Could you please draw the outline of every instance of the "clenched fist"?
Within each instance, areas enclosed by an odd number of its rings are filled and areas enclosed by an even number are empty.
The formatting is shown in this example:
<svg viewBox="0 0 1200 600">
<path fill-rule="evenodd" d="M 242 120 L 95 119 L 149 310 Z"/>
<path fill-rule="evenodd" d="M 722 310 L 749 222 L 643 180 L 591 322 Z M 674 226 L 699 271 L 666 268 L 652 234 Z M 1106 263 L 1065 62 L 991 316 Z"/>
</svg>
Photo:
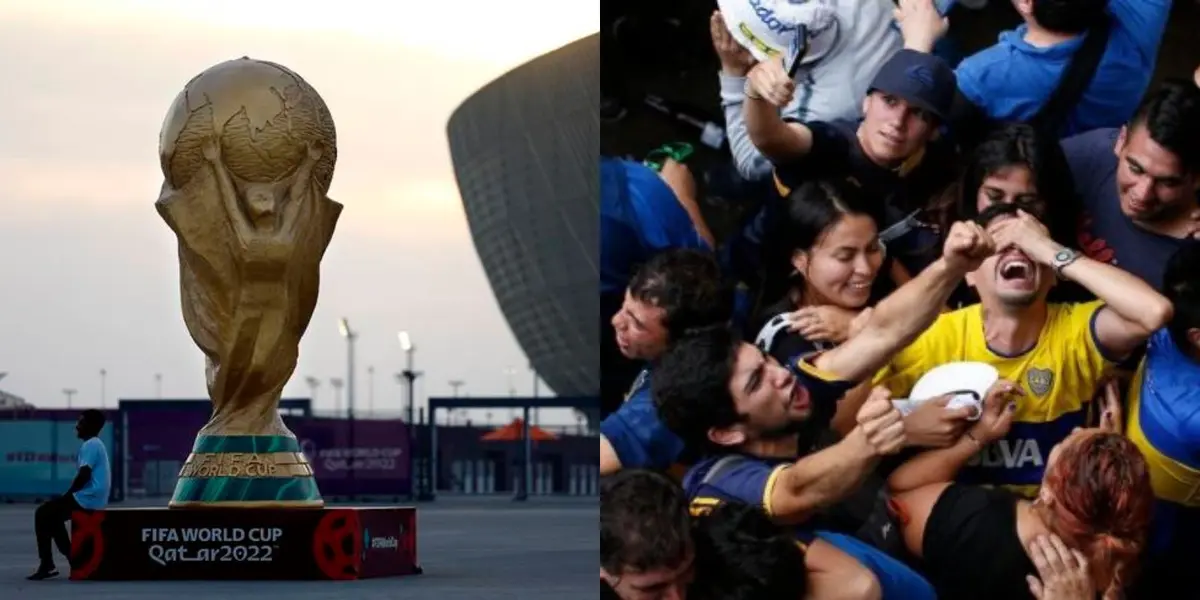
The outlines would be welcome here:
<svg viewBox="0 0 1200 600">
<path fill-rule="evenodd" d="M 901 450 L 907 443 L 902 415 L 892 404 L 889 391 L 882 387 L 875 387 L 856 415 L 857 422 L 867 442 L 876 454 L 881 456 L 895 453 Z"/>
<path fill-rule="evenodd" d="M 795 82 L 789 77 L 784 67 L 784 58 L 779 55 L 759 63 L 750 70 L 747 76 L 747 95 L 760 97 L 779 109 L 788 105 L 792 99 L 796 88 Z"/>
<path fill-rule="evenodd" d="M 961 221 L 953 224 L 947 235 L 943 250 L 943 256 L 948 266 L 964 273 L 971 272 L 978 268 L 983 261 L 994 253 L 996 248 L 993 239 L 985 229 L 977 223 L 966 221 Z"/>
</svg>

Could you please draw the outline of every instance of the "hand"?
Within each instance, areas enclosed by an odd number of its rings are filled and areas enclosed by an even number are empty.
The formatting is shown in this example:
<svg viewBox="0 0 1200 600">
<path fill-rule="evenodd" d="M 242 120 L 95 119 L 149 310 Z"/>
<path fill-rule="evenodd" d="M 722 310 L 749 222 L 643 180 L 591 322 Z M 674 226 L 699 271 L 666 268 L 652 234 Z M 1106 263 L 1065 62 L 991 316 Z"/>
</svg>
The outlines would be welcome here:
<svg viewBox="0 0 1200 600">
<path fill-rule="evenodd" d="M 784 67 L 782 56 L 778 56 L 759 63 L 750 70 L 747 75 L 750 88 L 756 94 L 777 108 L 783 108 L 789 104 L 795 92 L 795 83 L 788 75 Z"/>
<path fill-rule="evenodd" d="M 980 418 L 971 428 L 969 432 L 973 438 L 981 444 L 985 445 L 1000 439 L 1007 435 L 1011 426 L 1016 407 L 1015 397 L 1019 397 L 1025 395 L 1020 387 L 1008 380 L 1000 379 L 989 388 L 982 401 L 982 410 Z"/>
<path fill-rule="evenodd" d="M 848 327 L 847 339 L 855 337 L 861 333 L 865 329 L 873 314 L 873 308 L 869 307 L 859 312 L 850 323 Z"/>
<path fill-rule="evenodd" d="M 932 0 L 899 0 L 893 14 L 900 27 L 905 47 L 922 52 L 930 52 L 937 40 L 945 35 L 949 27 L 948 19 L 939 14 Z"/>
<path fill-rule="evenodd" d="M 324 152 L 324 150 L 320 142 L 310 142 L 307 146 L 307 155 L 309 159 L 314 162 L 320 159 Z"/>
<path fill-rule="evenodd" d="M 695 199 L 697 194 L 695 178 L 687 166 L 668 157 L 664 162 L 659 173 L 660 177 L 675 194 L 678 199 L 686 201 Z"/>
<path fill-rule="evenodd" d="M 1096 590 L 1091 578 L 1087 559 L 1078 551 L 1067 547 L 1056 535 L 1036 537 L 1029 545 L 1027 552 L 1041 579 L 1031 576 L 1026 577 L 1032 595 L 1038 600 L 1095 600 Z"/>
<path fill-rule="evenodd" d="M 724 74 L 743 78 L 755 64 L 755 60 L 752 54 L 738 43 L 729 32 L 723 17 L 719 11 L 715 11 L 710 18 L 710 33 L 714 49 L 718 55 Z"/>
<path fill-rule="evenodd" d="M 1120 434 L 1123 434 L 1124 424 L 1118 377 L 1112 377 L 1103 385 L 1102 396 L 1103 402 L 1102 407 L 1099 428 L 1104 431 Z"/>
<path fill-rule="evenodd" d="M 881 456 L 898 453 L 906 444 L 906 436 L 902 415 L 892 404 L 889 391 L 883 387 L 875 387 L 856 415 L 858 426 L 875 455 Z"/>
<path fill-rule="evenodd" d="M 812 306 L 802 308 L 789 314 L 789 330 L 798 333 L 805 338 L 812 341 L 827 341 L 840 343 L 848 339 L 851 322 L 858 316 L 855 312 L 835 306 Z"/>
<path fill-rule="evenodd" d="M 937 448 L 946 448 L 957 442 L 970 423 L 968 419 L 972 412 L 968 406 L 951 409 L 946 406 L 954 395 L 944 395 L 922 403 L 904 418 L 906 432 L 910 446 Z"/>
<path fill-rule="evenodd" d="M 1008 218 L 995 221 L 988 229 L 995 242 L 996 251 L 1002 252 L 1014 246 L 1033 260 L 1044 265 L 1050 265 L 1062 247 L 1051 239 L 1048 229 L 1039 221 L 1021 209 L 1015 218 Z"/>
<path fill-rule="evenodd" d="M 978 224 L 968 221 L 961 221 L 953 224 L 947 235 L 943 250 L 943 256 L 948 266 L 963 273 L 971 272 L 977 269 L 984 259 L 990 256 L 995 252 L 996 246 L 991 235 Z"/>
<path fill-rule="evenodd" d="M 220 159 L 221 155 L 220 144 L 219 140 L 214 136 L 209 136 L 202 143 L 202 152 L 205 159 L 213 163 L 217 163 Z"/>
<path fill-rule="evenodd" d="M 1189 216 L 1190 218 L 1188 225 L 1188 229 L 1185 237 L 1191 237 L 1200 241 L 1200 208 L 1191 212 Z"/>
</svg>

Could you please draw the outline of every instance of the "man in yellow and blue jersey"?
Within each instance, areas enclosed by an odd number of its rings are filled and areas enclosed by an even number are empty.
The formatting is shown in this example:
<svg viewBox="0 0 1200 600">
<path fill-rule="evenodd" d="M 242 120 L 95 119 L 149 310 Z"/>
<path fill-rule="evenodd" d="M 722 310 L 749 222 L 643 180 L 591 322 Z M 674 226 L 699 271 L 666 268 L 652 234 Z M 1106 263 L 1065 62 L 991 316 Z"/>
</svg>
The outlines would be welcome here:
<svg viewBox="0 0 1200 600">
<path fill-rule="evenodd" d="M 1169 260 L 1165 269 L 1163 292 L 1174 305 L 1175 315 L 1167 327 L 1154 333 L 1129 390 L 1126 426 L 1126 434 L 1141 450 L 1147 461 L 1157 502 L 1155 508 L 1145 576 L 1139 579 L 1162 589 L 1161 594 L 1145 593 L 1143 597 L 1166 597 L 1167 591 L 1188 583 L 1178 579 L 1189 579 L 1193 586 L 1200 578 L 1189 564 L 1200 549 L 1200 267 L 1200 244 L 1194 243 L 1180 249 Z"/>
<path fill-rule="evenodd" d="M 1001 378 L 1018 383 L 1025 393 L 1018 406 L 1009 435 L 982 450 L 959 475 L 960 482 L 1003 486 L 1029 497 L 1035 496 L 1051 448 L 1086 421 L 1090 400 L 1114 364 L 1126 358 L 1172 317 L 1171 303 L 1142 280 L 1115 267 L 1088 258 L 1052 240 L 1043 224 L 1014 205 L 998 204 L 986 208 L 978 219 L 995 239 L 998 252 L 967 276 L 967 283 L 977 291 L 981 303 L 942 315 L 920 338 L 893 358 L 876 377 L 876 382 L 887 387 L 895 397 L 905 397 L 924 373 L 941 364 L 960 361 L 977 361 L 995 366 Z M 1074 280 L 1099 300 L 1077 304 L 1050 304 L 1045 298 L 1058 279 Z"/>
</svg>

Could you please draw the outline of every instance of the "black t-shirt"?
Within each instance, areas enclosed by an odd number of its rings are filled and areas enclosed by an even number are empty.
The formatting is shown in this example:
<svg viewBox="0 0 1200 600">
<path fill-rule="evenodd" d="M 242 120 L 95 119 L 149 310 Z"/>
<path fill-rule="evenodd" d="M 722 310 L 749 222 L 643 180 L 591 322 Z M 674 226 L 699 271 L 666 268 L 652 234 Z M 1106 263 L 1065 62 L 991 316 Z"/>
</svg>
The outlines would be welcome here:
<svg viewBox="0 0 1200 600">
<path fill-rule="evenodd" d="M 807 181 L 824 179 L 843 180 L 862 190 L 866 197 L 880 200 L 880 212 L 876 217 L 880 224 L 881 231 L 903 220 L 915 211 L 927 208 L 934 197 L 941 193 L 957 176 L 957 156 L 954 147 L 943 138 L 930 142 L 918 155 L 896 168 L 883 167 L 871 161 L 864 152 L 857 138 L 858 121 L 807 122 L 813 141 L 809 154 L 794 161 L 776 164 L 775 175 L 782 188 L 792 189 Z M 917 228 L 888 244 L 889 255 L 895 255 L 913 275 L 937 257 L 939 237 L 933 229 Z"/>
<path fill-rule="evenodd" d="M 924 572 L 937 591 L 939 600 L 1016 600 L 1032 598 L 1025 577 L 1037 573 L 1026 553 L 1017 533 L 1017 496 L 1007 491 L 953 483 L 940 496 L 933 507 L 924 532 L 923 551 Z"/>
</svg>

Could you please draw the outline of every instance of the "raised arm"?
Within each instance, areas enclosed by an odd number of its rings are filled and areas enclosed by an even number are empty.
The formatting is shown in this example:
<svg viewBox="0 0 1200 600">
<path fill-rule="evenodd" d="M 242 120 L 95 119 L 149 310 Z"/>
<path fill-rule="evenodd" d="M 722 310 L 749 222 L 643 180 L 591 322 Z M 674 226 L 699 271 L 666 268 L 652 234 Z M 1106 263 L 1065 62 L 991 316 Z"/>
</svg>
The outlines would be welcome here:
<svg viewBox="0 0 1200 600">
<path fill-rule="evenodd" d="M 725 117 L 726 133 L 732 157 L 739 174 L 747 180 L 756 181 L 769 177 L 773 166 L 758 150 L 749 137 L 743 111 L 745 95 L 746 75 L 755 63 L 753 56 L 735 40 L 729 32 L 720 11 L 714 11 L 710 19 L 710 35 L 722 68 L 719 75 L 721 106 Z M 789 106 L 796 106 L 795 98 Z"/>
<path fill-rule="evenodd" d="M 324 150 L 317 144 L 310 143 L 304 158 L 294 174 L 289 191 L 289 198 L 283 209 L 283 217 L 281 231 L 293 233 L 299 225 L 300 218 L 299 213 L 303 210 L 312 210 L 310 203 L 315 200 L 311 197 L 312 177 L 312 172 L 317 162 L 323 154 Z"/>
<path fill-rule="evenodd" d="M 1052 267 L 1065 261 L 1072 261 L 1060 268 L 1060 276 L 1078 283 L 1107 305 L 1097 313 L 1093 322 L 1095 341 L 1107 358 L 1118 360 L 1125 358 L 1148 339 L 1152 333 L 1165 325 L 1173 316 L 1173 308 L 1170 302 L 1141 279 L 1117 267 L 1091 259 L 1067 249 L 1053 240 L 1045 227 L 1033 217 L 1021 211 L 1016 218 L 1000 221 L 990 228 L 999 248 L 1015 246 L 1037 262 Z"/>
<path fill-rule="evenodd" d="M 1023 393 L 1013 382 L 999 380 L 989 389 L 984 401 L 983 413 L 978 421 L 950 447 L 922 452 L 894 470 L 888 480 L 889 489 L 894 493 L 908 492 L 928 485 L 953 481 L 963 466 L 985 446 L 1005 436 L 1010 429 L 1015 408 L 1014 397 Z"/>
<path fill-rule="evenodd" d="M 869 377 L 889 362 L 892 356 L 915 339 L 936 320 L 953 291 L 966 274 L 974 269 L 995 250 L 992 238 L 978 225 L 971 222 L 954 223 L 947 237 L 942 257 L 877 305 L 862 332 L 836 348 L 818 355 L 812 362 L 819 369 L 845 381 L 859 382 Z"/>
<path fill-rule="evenodd" d="M 790 524 L 802 522 L 807 519 L 817 510 L 845 498 L 860 486 L 882 456 L 899 451 L 905 444 L 902 417 L 892 405 L 888 391 L 878 387 L 857 414 L 859 425 L 838 443 L 826 449 L 807 456 L 781 470 L 765 496 L 770 500 L 765 510 L 777 521 Z"/>
<path fill-rule="evenodd" d="M 795 84 L 784 69 L 782 57 L 776 57 L 757 64 L 749 73 L 743 110 L 747 132 L 754 145 L 762 155 L 775 163 L 797 160 L 808 155 L 812 148 L 813 140 L 811 131 L 804 124 L 784 122 L 779 111 L 790 103 L 795 91 Z"/>
<path fill-rule="evenodd" d="M 214 137 L 205 141 L 202 150 L 204 156 L 212 170 L 228 221 L 243 244 L 247 243 L 255 236 L 252 226 L 239 203 L 237 191 L 231 176 L 221 161 L 220 142 Z"/>
<path fill-rule="evenodd" d="M 938 40 L 947 32 L 949 25 L 948 20 L 939 14 L 933 0 L 898 0 L 896 9 L 894 14 L 902 33 L 905 48 L 924 53 L 930 53 Z"/>
</svg>

